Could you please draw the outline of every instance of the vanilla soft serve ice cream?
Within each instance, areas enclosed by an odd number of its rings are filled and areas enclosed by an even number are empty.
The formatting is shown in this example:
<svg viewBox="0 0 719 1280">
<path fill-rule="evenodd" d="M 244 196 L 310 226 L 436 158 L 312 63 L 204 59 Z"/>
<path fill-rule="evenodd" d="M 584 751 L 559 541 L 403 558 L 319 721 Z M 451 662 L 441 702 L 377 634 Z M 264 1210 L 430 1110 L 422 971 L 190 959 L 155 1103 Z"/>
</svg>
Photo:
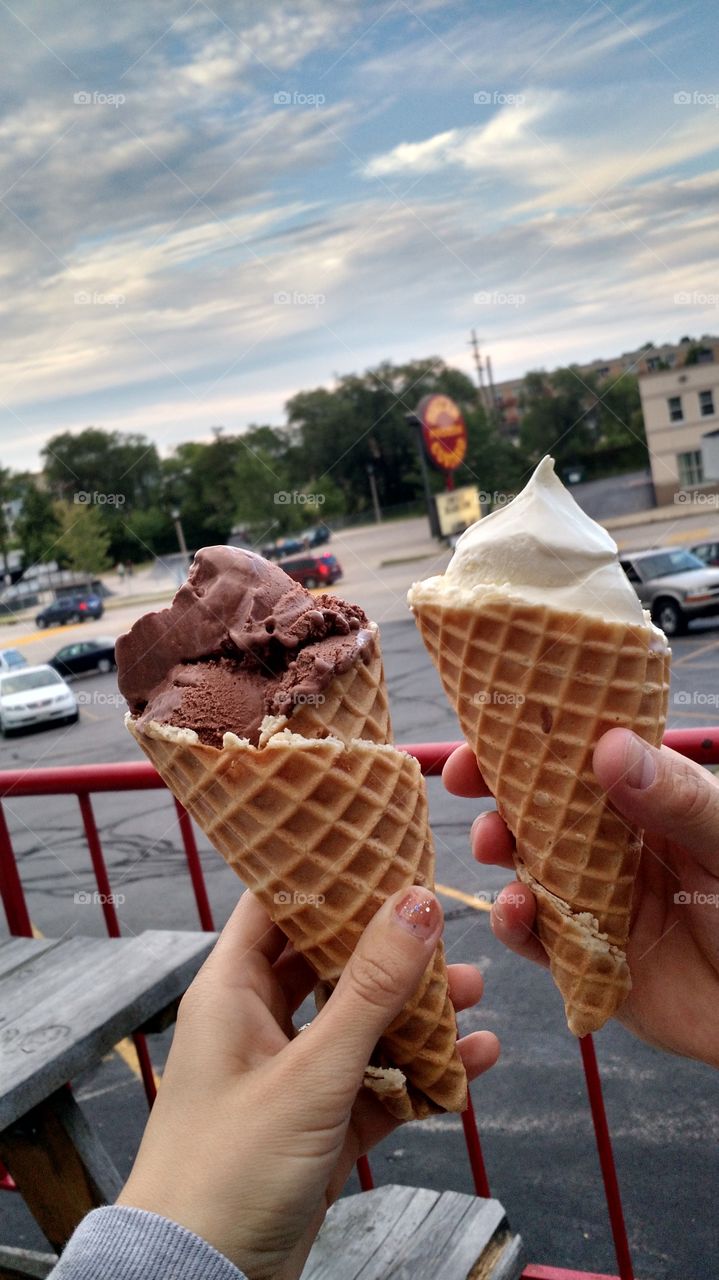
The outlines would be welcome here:
<svg viewBox="0 0 719 1280">
<path fill-rule="evenodd" d="M 553 458 L 544 457 L 524 489 L 510 503 L 473 524 L 461 536 L 446 572 L 414 584 L 409 593 L 409 605 L 446 602 L 459 606 L 479 607 L 483 599 L 499 594 L 540 606 L 598 617 L 608 621 L 651 627 L 651 622 L 619 564 L 616 544 L 605 530 L 584 513 L 556 475 Z"/>
<path fill-rule="evenodd" d="M 641 858 L 641 832 L 615 810 L 597 783 L 592 764 L 595 747 L 607 730 L 628 729 L 656 748 L 662 740 L 669 692 L 670 654 L 664 634 L 653 626 L 622 571 L 613 539 L 580 509 L 555 474 L 553 460 L 543 459 L 524 490 L 508 505 L 476 523 L 463 534 L 446 572 L 413 586 L 409 599 L 424 643 L 499 813 L 514 837 L 513 858 L 518 879 L 532 891 L 536 902 L 536 928 L 564 1002 L 568 1026 L 579 1037 L 599 1029 L 619 1008 L 632 987 L 627 952 L 635 882 Z"/>
</svg>

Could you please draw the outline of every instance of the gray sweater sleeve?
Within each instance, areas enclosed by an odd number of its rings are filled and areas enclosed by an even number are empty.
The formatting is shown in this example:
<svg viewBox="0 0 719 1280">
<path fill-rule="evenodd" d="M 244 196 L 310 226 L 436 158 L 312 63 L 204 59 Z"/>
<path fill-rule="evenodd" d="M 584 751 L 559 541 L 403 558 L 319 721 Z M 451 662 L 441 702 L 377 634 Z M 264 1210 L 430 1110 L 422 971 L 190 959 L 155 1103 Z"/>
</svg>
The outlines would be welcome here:
<svg viewBox="0 0 719 1280">
<path fill-rule="evenodd" d="M 110 1206 L 91 1211 L 76 1230 L 47 1280 L 246 1280 L 245 1276 L 223 1255 L 194 1233 L 175 1223 L 156 1214 L 126 1206 Z"/>
</svg>

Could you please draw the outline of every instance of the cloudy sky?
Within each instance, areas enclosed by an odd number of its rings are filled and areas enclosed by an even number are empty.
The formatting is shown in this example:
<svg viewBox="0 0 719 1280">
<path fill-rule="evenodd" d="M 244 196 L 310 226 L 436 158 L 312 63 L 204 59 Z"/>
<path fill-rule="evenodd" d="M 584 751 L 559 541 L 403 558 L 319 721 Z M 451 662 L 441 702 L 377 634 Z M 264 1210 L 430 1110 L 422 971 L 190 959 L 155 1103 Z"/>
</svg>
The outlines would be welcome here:
<svg viewBox="0 0 719 1280">
<path fill-rule="evenodd" d="M 251 422 L 281 422 L 288 396 L 386 358 L 398 360 L 435 353 L 470 371 L 467 339 L 474 325 L 499 378 L 719 328 L 717 254 L 719 100 L 714 3 L 542 0 L 293 0 L 100 3 L 96 0 L 0 0 L 3 82 L 0 100 L 0 463 L 16 468 L 34 466 L 49 434 L 90 424 L 149 433 L 165 452 L 181 440 L 208 437 L 213 423 L 238 431 Z"/>
</svg>

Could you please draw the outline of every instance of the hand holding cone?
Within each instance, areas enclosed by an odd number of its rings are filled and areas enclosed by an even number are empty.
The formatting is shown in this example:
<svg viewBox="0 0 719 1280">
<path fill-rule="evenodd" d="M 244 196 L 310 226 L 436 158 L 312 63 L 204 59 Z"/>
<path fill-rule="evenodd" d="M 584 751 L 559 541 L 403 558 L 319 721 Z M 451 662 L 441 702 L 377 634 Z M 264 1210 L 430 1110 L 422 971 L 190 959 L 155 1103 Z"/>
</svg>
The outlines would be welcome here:
<svg viewBox="0 0 719 1280">
<path fill-rule="evenodd" d="M 126 724 L 173 793 L 314 969 L 320 980 L 319 1003 L 330 993 L 365 927 L 382 903 L 399 888 L 416 884 L 434 888 L 434 855 L 423 779 L 417 761 L 391 746 L 387 694 L 378 639 L 370 662 L 358 664 L 332 681 L 324 698 L 297 705 L 288 716 L 266 717 L 258 748 L 228 733 L 221 749 L 203 744 L 193 731 L 154 723 L 139 728 L 129 715 Z M 364 1081 L 394 1116 L 405 1121 L 443 1110 L 462 1111 L 466 1104 L 467 1077 L 456 1047 L 456 1017 L 449 997 L 445 953 L 440 943 L 416 993 L 382 1037 Z"/>
</svg>

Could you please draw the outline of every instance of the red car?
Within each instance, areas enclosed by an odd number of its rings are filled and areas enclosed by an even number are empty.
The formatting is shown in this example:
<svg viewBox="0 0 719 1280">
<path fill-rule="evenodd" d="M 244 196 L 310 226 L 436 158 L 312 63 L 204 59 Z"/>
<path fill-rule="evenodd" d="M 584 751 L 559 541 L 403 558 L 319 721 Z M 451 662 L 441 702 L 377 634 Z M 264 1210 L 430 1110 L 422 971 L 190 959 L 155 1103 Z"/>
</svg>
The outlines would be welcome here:
<svg viewBox="0 0 719 1280">
<path fill-rule="evenodd" d="M 330 585 L 342 577 L 342 569 L 334 555 L 329 553 L 318 556 L 307 555 L 279 562 L 279 566 L 287 573 L 290 578 L 308 588 Z"/>
</svg>

